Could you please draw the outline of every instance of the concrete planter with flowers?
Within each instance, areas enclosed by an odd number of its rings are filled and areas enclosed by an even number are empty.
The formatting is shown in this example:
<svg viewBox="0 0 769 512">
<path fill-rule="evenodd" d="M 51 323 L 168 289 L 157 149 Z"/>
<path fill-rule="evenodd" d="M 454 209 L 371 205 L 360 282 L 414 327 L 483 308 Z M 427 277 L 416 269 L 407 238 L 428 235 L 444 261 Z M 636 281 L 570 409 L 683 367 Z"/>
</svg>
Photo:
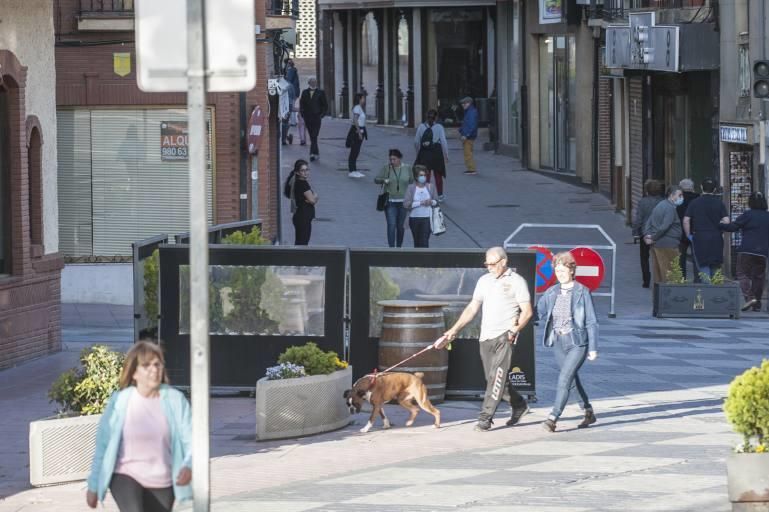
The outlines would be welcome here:
<svg viewBox="0 0 769 512">
<path fill-rule="evenodd" d="M 352 388 L 352 368 L 339 360 L 334 352 L 323 353 L 312 342 L 302 347 L 291 347 L 279 358 L 280 365 L 269 369 L 267 376 L 258 380 L 256 386 L 256 436 L 258 440 L 280 439 L 305 436 L 335 430 L 346 426 L 350 421 L 350 412 L 343 397 L 345 390 Z"/>
</svg>

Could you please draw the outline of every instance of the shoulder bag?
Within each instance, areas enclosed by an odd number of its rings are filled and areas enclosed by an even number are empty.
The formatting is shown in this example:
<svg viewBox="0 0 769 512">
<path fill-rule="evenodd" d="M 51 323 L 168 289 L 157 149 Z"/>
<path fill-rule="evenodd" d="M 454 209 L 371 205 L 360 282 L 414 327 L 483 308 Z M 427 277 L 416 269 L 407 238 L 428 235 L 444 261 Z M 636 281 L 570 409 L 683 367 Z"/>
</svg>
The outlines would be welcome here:
<svg viewBox="0 0 769 512">
<path fill-rule="evenodd" d="M 444 217 L 440 207 L 436 206 L 432 208 L 430 219 L 430 223 L 431 233 L 436 236 L 438 236 L 442 234 L 446 231 L 446 227 Z"/>
<path fill-rule="evenodd" d="M 387 204 L 389 200 L 389 193 L 385 190 L 386 185 L 383 181 L 380 193 L 377 198 L 376 209 L 378 211 L 384 211 Z M 390 169 L 388 169 L 388 177 L 389 179 Z"/>
</svg>

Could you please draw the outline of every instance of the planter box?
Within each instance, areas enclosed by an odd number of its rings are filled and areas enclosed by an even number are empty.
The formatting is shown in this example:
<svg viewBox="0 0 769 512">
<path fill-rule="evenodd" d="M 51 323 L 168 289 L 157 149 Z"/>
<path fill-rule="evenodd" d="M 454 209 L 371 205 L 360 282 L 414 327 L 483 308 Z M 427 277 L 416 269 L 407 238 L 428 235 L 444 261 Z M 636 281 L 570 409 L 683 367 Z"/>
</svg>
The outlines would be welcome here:
<svg viewBox="0 0 769 512">
<path fill-rule="evenodd" d="M 739 318 L 741 299 L 740 287 L 735 283 L 719 285 L 686 283 L 687 284 L 654 284 L 653 316 L 658 317 L 727 318 Z"/>
<path fill-rule="evenodd" d="M 31 422 L 29 431 L 30 483 L 34 486 L 38 486 L 68 482 L 86 479 L 90 473 L 92 460 L 95 449 L 95 439 L 101 415 L 92 415 L 64 418 L 53 418 Z"/>
<path fill-rule="evenodd" d="M 256 387 L 256 417 L 257 431 L 256 436 L 258 440 L 278 439 L 304 436 L 339 429 L 349 423 L 350 412 L 343 397 L 344 391 L 352 387 L 352 367 L 331 374 L 279 380 L 269 380 L 265 377 L 258 381 Z"/>
<path fill-rule="evenodd" d="M 734 510 L 769 510 L 769 454 L 748 453 L 731 454 L 727 460 L 728 484 L 729 499 L 733 504 Z M 739 504 L 745 504 L 741 509 Z"/>
</svg>

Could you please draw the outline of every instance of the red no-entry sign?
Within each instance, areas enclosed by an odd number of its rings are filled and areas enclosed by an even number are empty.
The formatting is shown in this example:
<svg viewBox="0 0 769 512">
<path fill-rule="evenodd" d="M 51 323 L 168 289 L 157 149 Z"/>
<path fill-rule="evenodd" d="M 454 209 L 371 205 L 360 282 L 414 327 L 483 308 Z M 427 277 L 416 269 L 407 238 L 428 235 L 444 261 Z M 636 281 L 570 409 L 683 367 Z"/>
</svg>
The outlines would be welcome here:
<svg viewBox="0 0 769 512">
<path fill-rule="evenodd" d="M 587 287 L 592 291 L 594 291 L 599 288 L 605 274 L 605 268 L 603 260 L 599 254 L 594 250 L 586 247 L 576 247 L 570 251 L 576 262 L 577 266 L 575 276 L 575 280 Z"/>
</svg>

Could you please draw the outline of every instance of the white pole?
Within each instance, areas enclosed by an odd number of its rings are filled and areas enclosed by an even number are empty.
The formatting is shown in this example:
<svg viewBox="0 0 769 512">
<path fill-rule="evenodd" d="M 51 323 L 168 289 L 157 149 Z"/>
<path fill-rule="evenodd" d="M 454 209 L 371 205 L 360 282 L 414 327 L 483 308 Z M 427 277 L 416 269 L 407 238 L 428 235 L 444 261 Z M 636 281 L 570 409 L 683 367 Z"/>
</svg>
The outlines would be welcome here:
<svg viewBox="0 0 769 512">
<path fill-rule="evenodd" d="M 206 129 L 205 120 L 206 88 L 205 21 L 204 0 L 187 0 L 188 80 L 188 107 L 190 198 L 190 274 L 191 278 L 190 335 L 192 431 L 192 486 L 195 512 L 208 512 L 210 503 L 209 432 L 209 387 L 210 383 L 209 352 L 208 255 L 207 211 L 205 178 L 206 162 Z"/>
</svg>

